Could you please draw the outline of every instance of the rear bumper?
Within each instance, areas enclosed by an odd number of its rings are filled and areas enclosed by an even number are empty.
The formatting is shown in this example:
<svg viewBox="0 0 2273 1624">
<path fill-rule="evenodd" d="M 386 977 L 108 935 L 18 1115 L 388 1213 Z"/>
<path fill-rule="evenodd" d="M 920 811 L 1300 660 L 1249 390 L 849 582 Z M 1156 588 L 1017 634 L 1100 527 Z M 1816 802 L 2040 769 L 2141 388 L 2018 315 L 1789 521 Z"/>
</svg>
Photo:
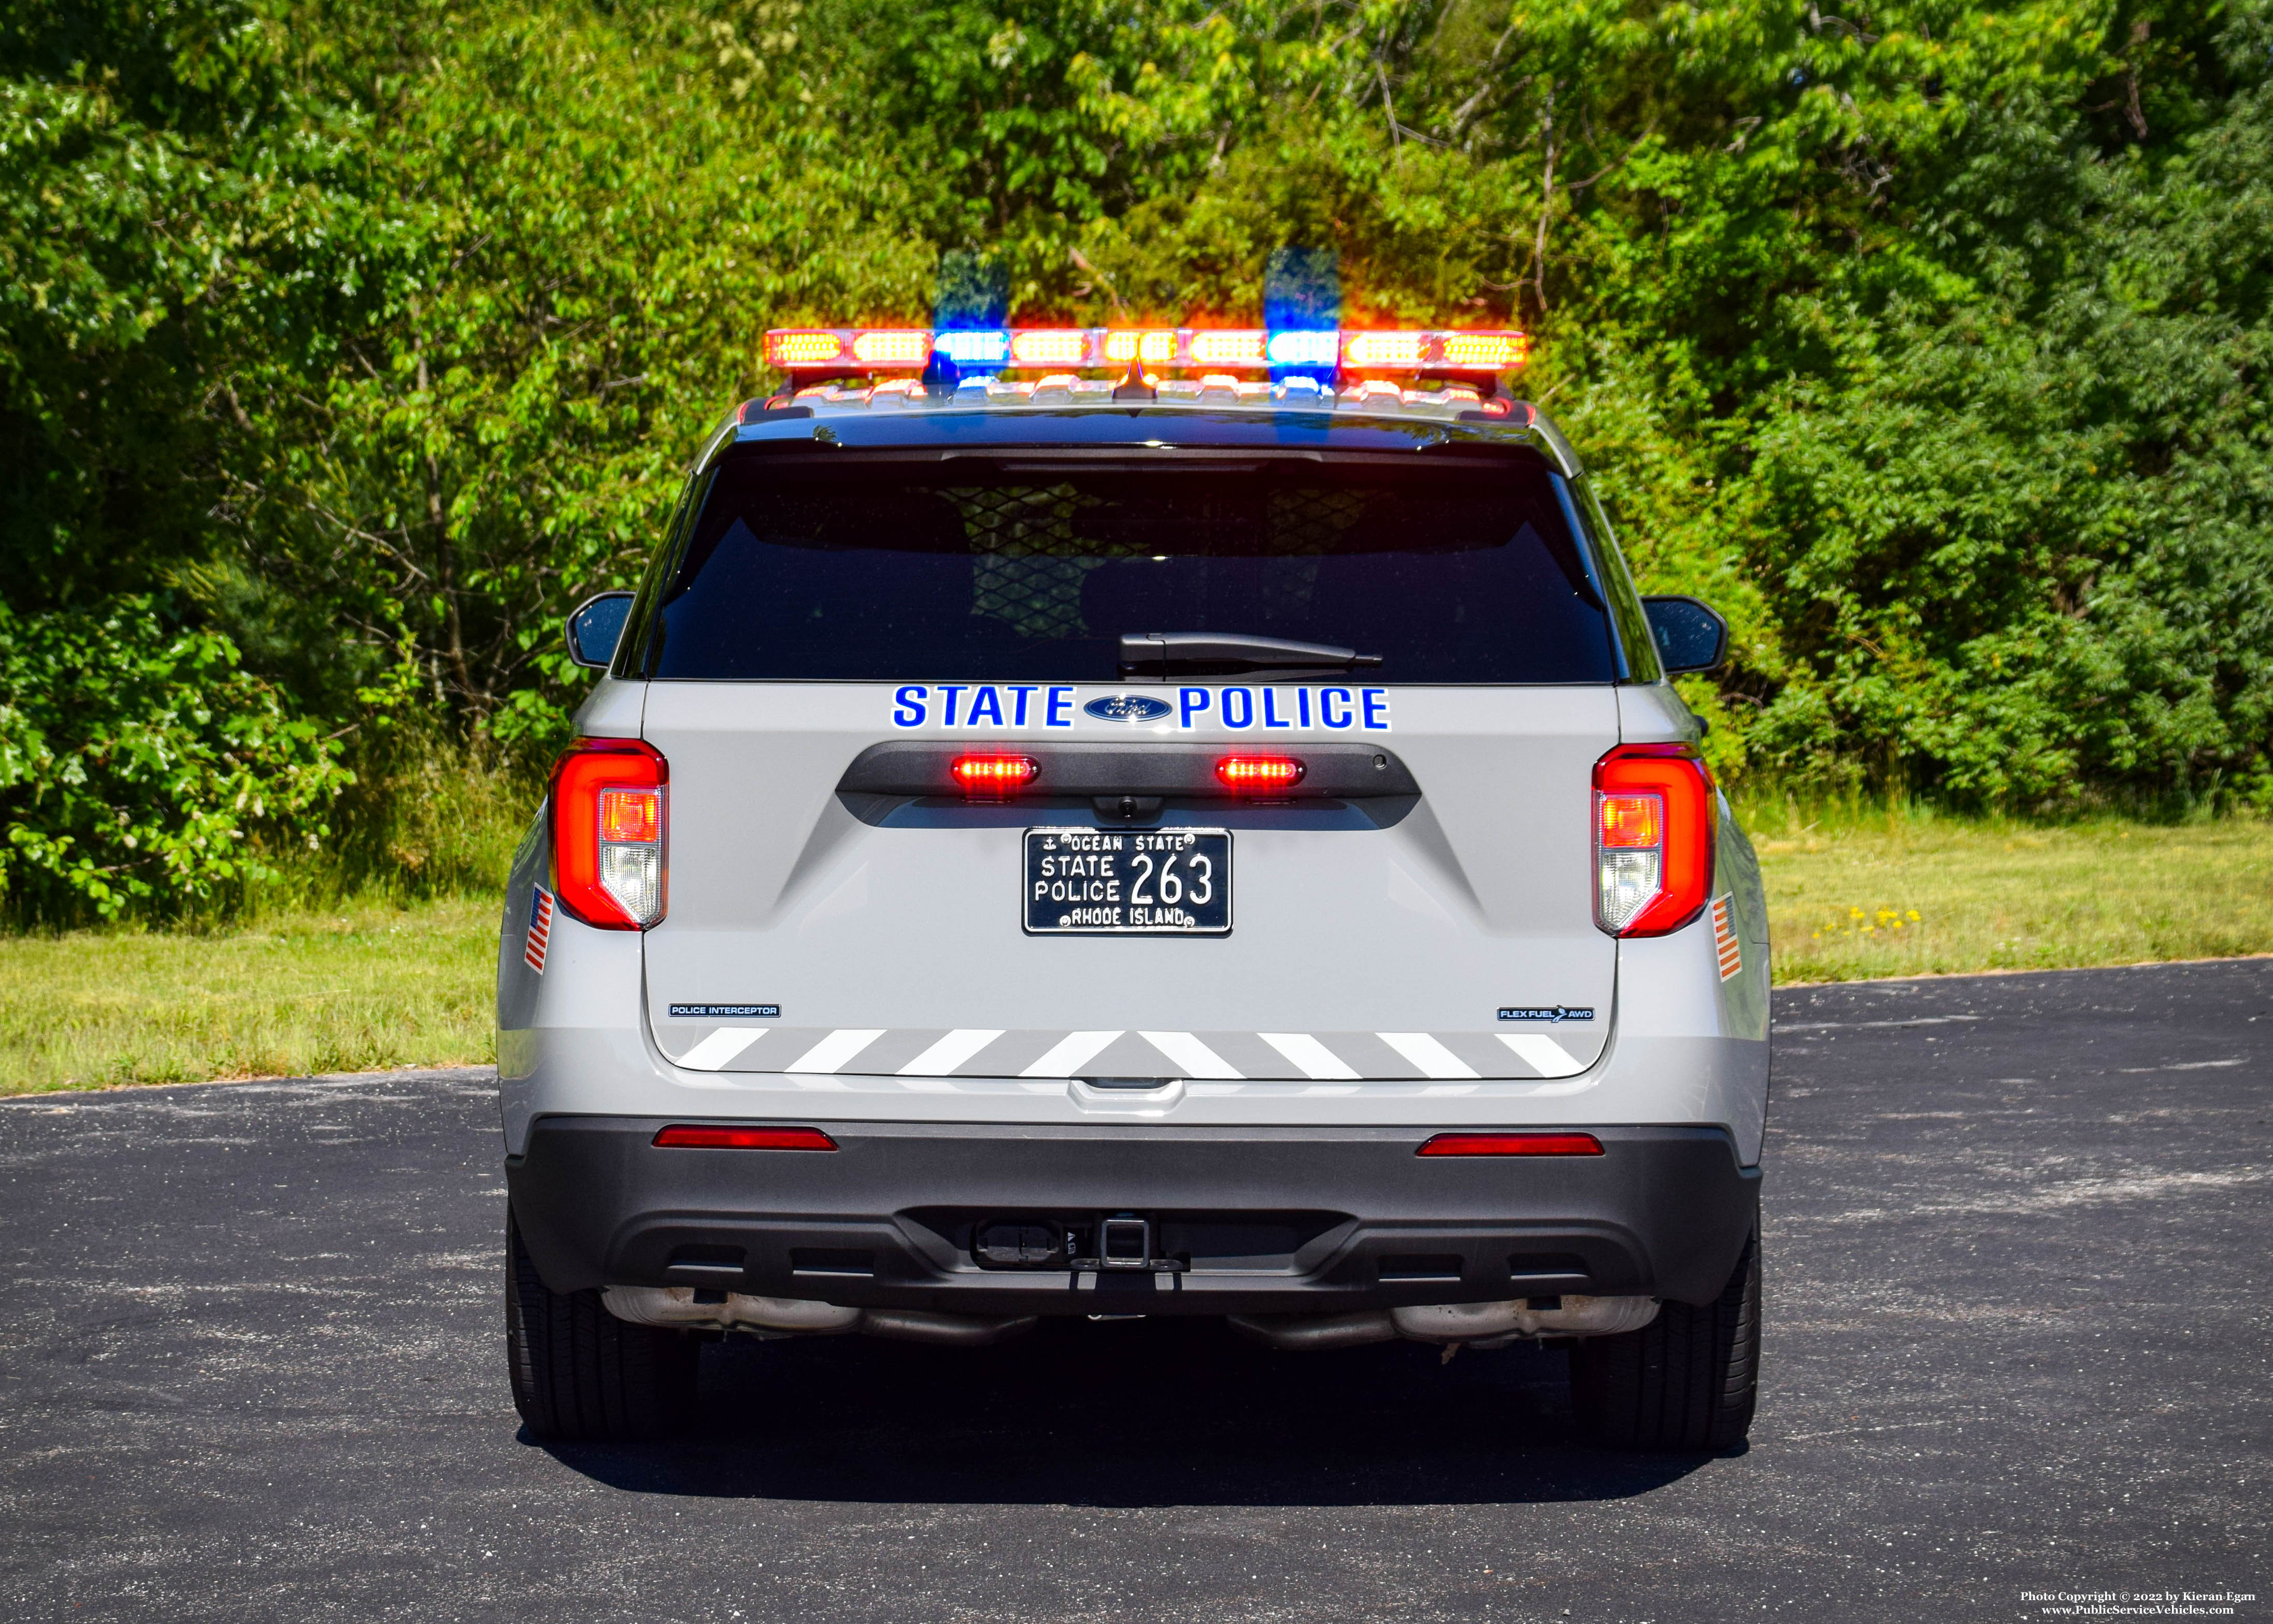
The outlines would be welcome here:
<svg viewBox="0 0 2273 1624">
<path fill-rule="evenodd" d="M 972 1314 L 1319 1312 L 1573 1293 L 1707 1302 L 1722 1289 L 1758 1217 L 1759 1171 L 1741 1166 L 1733 1138 L 1722 1127 L 1599 1126 L 1600 1157 L 1422 1158 L 1414 1153 L 1434 1129 L 814 1123 L 838 1142 L 837 1152 L 656 1149 L 650 1142 L 666 1118 L 579 1116 L 541 1117 L 506 1169 L 513 1211 L 533 1260 L 551 1288 L 688 1285 L 773 1297 Z M 977 1230 L 999 1222 L 1079 1227 L 1124 1211 L 1153 1220 L 1157 1252 L 1189 1265 L 1179 1274 L 982 1267 L 972 1255 Z"/>
</svg>

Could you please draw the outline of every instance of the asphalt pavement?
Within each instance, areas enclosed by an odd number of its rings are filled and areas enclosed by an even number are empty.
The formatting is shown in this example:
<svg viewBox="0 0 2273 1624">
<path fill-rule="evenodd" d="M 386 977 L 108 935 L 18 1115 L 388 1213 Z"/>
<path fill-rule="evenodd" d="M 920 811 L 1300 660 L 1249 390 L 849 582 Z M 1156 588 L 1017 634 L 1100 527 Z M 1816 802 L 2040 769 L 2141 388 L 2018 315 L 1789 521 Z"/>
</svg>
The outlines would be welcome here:
<svg viewBox="0 0 2273 1624">
<path fill-rule="evenodd" d="M 1763 1407 L 1748 1450 L 1712 1457 L 1605 1455 L 1575 1440 L 1557 1352 L 1438 1353 L 1413 1344 L 1286 1356 L 1241 1342 L 1207 1321 L 1057 1322 L 995 1350 L 944 1350 L 854 1339 L 720 1345 L 706 1350 L 700 1432 L 668 1447 L 545 1447 L 519 1433 L 502 1364 L 500 1147 L 485 1072 L 433 1072 L 33 1097 L 0 1109 L 0 1615 L 11 1619 L 553 1620 L 1968 1620 L 2044 1617 L 2038 1594 L 2245 1593 L 2273 1586 L 2273 1402 L 2267 1301 L 2273 1261 L 2273 961 L 1865 984 L 1781 992 L 1767 1197 Z"/>
</svg>

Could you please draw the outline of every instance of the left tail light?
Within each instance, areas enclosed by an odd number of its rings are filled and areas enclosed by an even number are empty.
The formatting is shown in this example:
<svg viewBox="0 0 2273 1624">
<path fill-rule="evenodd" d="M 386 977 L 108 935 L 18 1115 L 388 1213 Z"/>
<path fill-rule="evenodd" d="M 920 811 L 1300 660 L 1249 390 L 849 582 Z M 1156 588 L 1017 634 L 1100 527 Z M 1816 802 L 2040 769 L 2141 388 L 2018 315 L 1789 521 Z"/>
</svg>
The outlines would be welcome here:
<svg viewBox="0 0 2273 1624">
<path fill-rule="evenodd" d="M 641 741 L 582 739 L 562 756 L 553 770 L 550 798 L 552 847 L 559 902 L 569 914 L 589 925 L 610 929 L 645 929 L 662 921 L 667 906 L 668 765 L 663 755 Z"/>
<path fill-rule="evenodd" d="M 1618 746 L 1602 757 L 1594 770 L 1594 854 L 1598 882 L 1597 921 L 1602 930 L 1617 936 L 1661 936 L 1684 927 L 1700 913 L 1711 890 L 1717 827 L 1716 797 L 1710 774 L 1695 748 L 1686 743 Z"/>
</svg>

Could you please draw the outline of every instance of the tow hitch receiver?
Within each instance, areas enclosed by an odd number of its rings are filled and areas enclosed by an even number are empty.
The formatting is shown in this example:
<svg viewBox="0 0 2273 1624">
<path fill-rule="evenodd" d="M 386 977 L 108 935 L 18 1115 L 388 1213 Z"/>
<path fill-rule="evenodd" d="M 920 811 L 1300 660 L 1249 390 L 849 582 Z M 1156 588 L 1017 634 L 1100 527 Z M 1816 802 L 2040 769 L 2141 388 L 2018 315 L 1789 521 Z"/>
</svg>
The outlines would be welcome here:
<svg viewBox="0 0 2273 1624">
<path fill-rule="evenodd" d="M 1158 1224 L 1151 1215 L 1124 1212 L 1098 1215 L 1094 1218 L 1001 1217 L 976 1224 L 971 1241 L 972 1258 L 982 1268 L 1127 1274 L 1179 1274 L 1189 1267 L 1183 1259 L 1160 1256 Z"/>
<path fill-rule="evenodd" d="M 1097 1239 L 1096 1256 L 1070 1258 L 1068 1266 L 1072 1272 L 1180 1274 L 1189 1267 L 1182 1259 L 1156 1256 L 1156 1230 L 1152 1218 L 1140 1214 L 1124 1213 L 1100 1216 L 1094 1228 Z"/>
</svg>

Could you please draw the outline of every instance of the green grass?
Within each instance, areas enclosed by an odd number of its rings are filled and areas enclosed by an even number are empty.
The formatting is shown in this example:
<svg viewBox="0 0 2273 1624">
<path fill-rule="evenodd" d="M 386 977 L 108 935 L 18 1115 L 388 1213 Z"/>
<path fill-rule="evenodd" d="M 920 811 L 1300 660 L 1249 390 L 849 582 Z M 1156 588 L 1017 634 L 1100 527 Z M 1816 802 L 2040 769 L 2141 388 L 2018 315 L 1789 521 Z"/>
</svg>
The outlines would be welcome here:
<svg viewBox="0 0 2273 1624">
<path fill-rule="evenodd" d="M 0 937 L 0 1093 L 486 1062 L 492 1057 L 491 1004 L 498 905 L 480 894 L 431 899 L 366 900 L 280 909 L 238 926 L 171 932 L 120 929 Z M 1962 818 L 1916 808 L 1816 807 L 1759 801 L 1744 809 L 1765 868 L 1780 983 L 1998 969 L 2046 968 L 2273 952 L 2273 823 L 2247 818 L 2159 826 L 2114 819 L 2054 825 Z"/>
<path fill-rule="evenodd" d="M 2249 817 L 2157 826 L 2113 818 L 2057 824 L 1959 818 L 1914 807 L 1870 810 L 1852 807 L 1804 810 L 1786 803 L 1744 809 L 1766 878 L 1776 981 L 1781 984 L 1991 970 L 2074 967 L 2273 952 L 2273 823 Z"/>
<path fill-rule="evenodd" d="M 497 904 L 484 898 L 447 898 L 401 905 L 371 901 L 277 914 L 241 928 L 192 931 L 92 930 L 0 937 L 0 1094 L 64 1088 L 481 1063 L 492 1059 Z"/>
</svg>

